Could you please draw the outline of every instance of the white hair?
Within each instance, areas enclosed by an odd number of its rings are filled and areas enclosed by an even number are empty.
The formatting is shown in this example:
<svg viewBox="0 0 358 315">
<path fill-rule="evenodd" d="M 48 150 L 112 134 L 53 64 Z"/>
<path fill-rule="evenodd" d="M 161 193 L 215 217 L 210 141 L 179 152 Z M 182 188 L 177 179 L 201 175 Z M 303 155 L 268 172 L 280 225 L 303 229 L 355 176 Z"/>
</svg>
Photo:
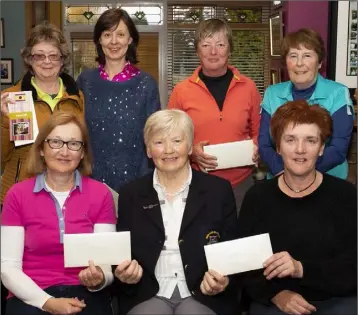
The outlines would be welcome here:
<svg viewBox="0 0 358 315">
<path fill-rule="evenodd" d="M 144 141 L 147 148 L 153 136 L 159 133 L 160 134 L 169 135 L 175 130 L 181 130 L 185 135 L 190 150 L 193 144 L 194 132 L 194 128 L 193 123 L 190 117 L 183 111 L 175 109 L 164 109 L 156 112 L 151 115 L 147 120 L 145 124 L 144 131 Z"/>
</svg>

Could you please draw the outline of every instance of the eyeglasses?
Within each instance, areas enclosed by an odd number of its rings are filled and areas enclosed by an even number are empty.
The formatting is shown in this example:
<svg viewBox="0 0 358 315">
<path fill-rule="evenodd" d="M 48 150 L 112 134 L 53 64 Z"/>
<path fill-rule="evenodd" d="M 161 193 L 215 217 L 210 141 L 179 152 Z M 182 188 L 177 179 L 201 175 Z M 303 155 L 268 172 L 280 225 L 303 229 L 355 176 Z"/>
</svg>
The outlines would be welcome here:
<svg viewBox="0 0 358 315">
<path fill-rule="evenodd" d="M 35 61 L 43 61 L 47 58 L 51 61 L 59 61 L 62 57 L 61 55 L 57 54 L 52 54 L 47 56 L 44 54 L 32 54 L 32 59 Z"/>
<path fill-rule="evenodd" d="M 84 145 L 84 143 L 80 141 L 65 141 L 58 139 L 46 139 L 45 142 L 47 142 L 51 149 L 61 149 L 66 143 L 67 148 L 72 151 L 79 151 Z"/>
</svg>

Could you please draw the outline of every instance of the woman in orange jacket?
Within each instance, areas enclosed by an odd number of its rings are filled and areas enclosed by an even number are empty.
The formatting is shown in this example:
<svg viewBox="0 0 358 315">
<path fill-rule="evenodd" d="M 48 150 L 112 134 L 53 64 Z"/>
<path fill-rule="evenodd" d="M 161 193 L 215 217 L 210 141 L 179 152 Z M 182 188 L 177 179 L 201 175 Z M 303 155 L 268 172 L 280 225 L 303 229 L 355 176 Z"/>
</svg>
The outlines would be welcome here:
<svg viewBox="0 0 358 315">
<path fill-rule="evenodd" d="M 259 130 L 261 97 L 253 80 L 241 74 L 235 67 L 228 65 L 228 59 L 233 50 L 233 43 L 231 30 L 225 21 L 218 19 L 210 19 L 201 22 L 196 30 L 195 41 L 195 46 L 201 65 L 194 71 L 193 75 L 176 85 L 169 100 L 168 108 L 175 108 L 183 110 L 192 118 L 195 129 L 193 152 L 191 157 L 194 167 L 203 171 L 211 169 L 211 174 L 227 179 L 231 182 L 235 195 L 237 206 L 239 210 L 245 192 L 253 185 L 252 166 L 239 167 L 214 171 L 217 166 L 216 157 L 204 153 L 203 146 L 208 145 L 252 139 L 255 144 L 253 160 L 256 164 L 258 160 L 257 147 L 257 138 Z"/>
</svg>

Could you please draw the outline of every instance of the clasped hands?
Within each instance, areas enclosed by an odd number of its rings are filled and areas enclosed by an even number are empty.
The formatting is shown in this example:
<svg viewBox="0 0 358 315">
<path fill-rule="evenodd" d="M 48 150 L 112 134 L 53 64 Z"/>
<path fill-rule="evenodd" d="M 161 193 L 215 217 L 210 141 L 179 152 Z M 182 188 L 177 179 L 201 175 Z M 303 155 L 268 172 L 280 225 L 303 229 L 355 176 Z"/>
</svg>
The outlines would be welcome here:
<svg viewBox="0 0 358 315">
<path fill-rule="evenodd" d="M 264 275 L 268 281 L 276 277 L 279 278 L 287 277 L 298 278 L 303 278 L 303 267 L 300 261 L 295 260 L 289 253 L 284 251 L 285 252 L 280 252 L 273 255 L 268 259 L 264 263 Z M 297 315 L 310 314 L 316 311 L 316 308 L 305 300 L 301 295 L 295 292 L 288 290 L 283 290 L 274 296 L 271 300 L 273 304 L 275 304 L 278 309 L 287 314 L 293 314 Z"/>
<path fill-rule="evenodd" d="M 57 298 L 51 297 L 46 301 L 42 307 L 43 310 L 51 314 L 64 315 L 71 315 L 79 313 L 86 307 L 85 300 L 80 300 L 76 297 L 72 298 Z M 87 287 L 88 289 L 93 290 L 100 287 L 105 283 L 105 279 L 104 274 L 102 270 L 99 266 L 95 266 L 94 261 L 89 261 L 89 266 L 85 269 L 80 271 L 78 275 L 81 284 Z"/>
</svg>

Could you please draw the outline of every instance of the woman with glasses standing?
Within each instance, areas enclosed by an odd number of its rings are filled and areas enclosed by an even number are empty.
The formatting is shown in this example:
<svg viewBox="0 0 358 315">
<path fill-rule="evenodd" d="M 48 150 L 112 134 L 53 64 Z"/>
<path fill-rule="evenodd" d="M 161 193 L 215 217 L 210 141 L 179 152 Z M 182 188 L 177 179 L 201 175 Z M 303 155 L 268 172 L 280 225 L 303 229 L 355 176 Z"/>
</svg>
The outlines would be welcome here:
<svg viewBox="0 0 358 315">
<path fill-rule="evenodd" d="M 46 122 L 53 113 L 59 110 L 83 115 L 84 105 L 83 96 L 77 87 L 76 83 L 72 77 L 64 72 L 70 61 L 70 52 L 66 41 L 61 31 L 54 26 L 46 22 L 33 28 L 24 48 L 21 53 L 27 72 L 21 80 L 14 86 L 7 89 L 1 93 L 1 109 L 2 113 L 1 126 L 2 141 L 1 146 L 1 152 L 2 188 L 0 198 L 1 205 L 2 204 L 6 193 L 13 184 L 26 178 L 27 177 L 25 164 L 27 159 L 28 153 L 32 145 L 16 146 L 10 139 L 8 112 L 8 107 L 11 102 L 9 98 L 9 92 L 32 91 L 37 121 L 39 129 Z"/>
<path fill-rule="evenodd" d="M 96 266 L 94 261 L 90 261 L 88 268 L 64 268 L 64 254 L 63 239 L 65 234 L 114 232 L 116 219 L 112 195 L 106 186 L 88 177 L 92 169 L 88 132 L 82 119 L 73 113 L 57 112 L 43 125 L 29 153 L 28 162 L 28 174 L 32 177 L 14 185 L 8 192 L 3 205 L 1 225 L 1 279 L 4 285 L 10 292 L 5 314 L 10 315 L 26 314 L 30 315 L 51 314 L 112 315 L 108 290 L 101 290 L 113 282 L 111 266 Z"/>
</svg>

